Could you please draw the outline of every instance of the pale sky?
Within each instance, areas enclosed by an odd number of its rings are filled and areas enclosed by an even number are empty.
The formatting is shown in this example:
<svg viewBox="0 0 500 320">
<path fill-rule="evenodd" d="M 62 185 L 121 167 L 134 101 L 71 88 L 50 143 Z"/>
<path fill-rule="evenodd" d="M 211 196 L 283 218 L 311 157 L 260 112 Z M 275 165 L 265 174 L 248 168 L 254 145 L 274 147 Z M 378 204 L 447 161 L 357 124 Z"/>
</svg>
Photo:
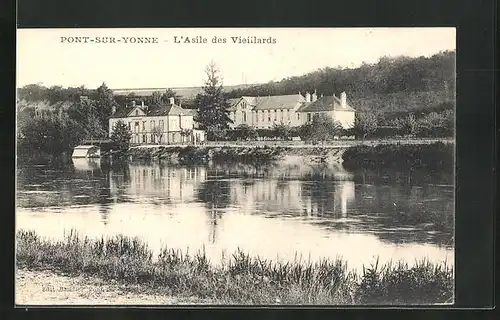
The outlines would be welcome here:
<svg viewBox="0 0 500 320">
<path fill-rule="evenodd" d="M 103 81 L 112 89 L 129 88 L 164 88 L 203 85 L 206 65 L 212 60 L 217 64 L 226 85 L 261 83 L 280 80 L 286 77 L 301 75 L 325 67 L 356 67 L 363 63 L 376 63 L 380 57 L 405 55 L 413 57 L 430 56 L 441 51 L 456 49 L 456 37 L 455 28 L 264 28 L 170 29 L 19 29 L 17 33 L 17 87 L 37 83 L 47 86 L 57 85 L 75 87 L 84 85 L 88 88 L 97 88 Z M 276 38 L 276 44 L 234 44 L 231 37 L 239 37 Z M 198 36 L 207 38 L 207 44 L 183 43 L 174 43 L 174 36 L 194 37 Z M 124 43 L 123 37 L 156 37 L 159 43 Z M 89 37 L 88 43 L 62 43 L 61 37 Z M 123 40 L 119 43 L 96 43 L 95 37 L 112 37 Z M 226 44 L 212 44 L 213 36 L 226 39 Z"/>
</svg>

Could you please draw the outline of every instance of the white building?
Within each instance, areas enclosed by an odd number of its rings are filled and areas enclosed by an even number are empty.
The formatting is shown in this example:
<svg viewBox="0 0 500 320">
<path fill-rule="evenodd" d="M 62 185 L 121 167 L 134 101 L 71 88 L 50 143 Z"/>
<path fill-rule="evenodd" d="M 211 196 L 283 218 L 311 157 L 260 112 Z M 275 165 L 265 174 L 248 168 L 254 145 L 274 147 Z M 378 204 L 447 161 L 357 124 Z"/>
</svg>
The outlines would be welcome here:
<svg viewBox="0 0 500 320">
<path fill-rule="evenodd" d="M 352 128 L 354 124 L 355 114 L 355 110 L 348 104 L 346 93 L 342 92 L 339 98 L 335 96 L 322 96 L 318 98 L 316 93 L 306 93 L 305 97 L 300 94 L 259 97 L 244 96 L 240 98 L 229 100 L 230 106 L 229 110 L 233 128 L 239 125 L 244 124 L 260 129 L 267 128 L 272 128 L 274 124 L 285 124 L 291 126 L 299 126 L 311 121 L 314 114 L 327 114 L 335 121 L 339 121 L 345 129 Z"/>
<path fill-rule="evenodd" d="M 204 131 L 196 129 L 194 118 L 196 110 L 182 108 L 181 106 L 175 104 L 174 98 L 170 98 L 168 104 L 164 105 L 147 106 L 143 104 L 137 106 L 134 100 L 131 106 L 127 106 L 123 109 L 117 112 L 114 109 L 109 121 L 109 135 L 111 136 L 113 129 L 117 122 L 121 121 L 128 125 L 132 133 L 131 144 L 153 144 L 157 143 L 164 144 L 187 143 L 197 143 L 205 140 L 205 136 Z"/>
</svg>

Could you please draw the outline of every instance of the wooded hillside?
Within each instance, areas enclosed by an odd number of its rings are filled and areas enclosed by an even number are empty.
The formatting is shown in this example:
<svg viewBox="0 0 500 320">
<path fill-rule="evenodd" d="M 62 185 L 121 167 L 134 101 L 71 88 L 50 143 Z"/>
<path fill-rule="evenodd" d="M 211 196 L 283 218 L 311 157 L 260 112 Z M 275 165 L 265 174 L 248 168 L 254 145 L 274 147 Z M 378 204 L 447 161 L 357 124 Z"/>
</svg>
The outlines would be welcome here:
<svg viewBox="0 0 500 320">
<path fill-rule="evenodd" d="M 332 68 L 328 67 L 300 76 L 287 78 L 277 82 L 271 82 L 249 88 L 234 90 L 229 93 L 230 97 L 238 97 L 243 95 L 256 96 L 279 95 L 312 92 L 316 91 L 319 96 L 337 94 L 345 90 L 352 106 L 361 111 L 391 112 L 424 111 L 436 111 L 453 108 L 455 92 L 455 51 L 447 51 L 428 57 L 411 58 L 407 57 L 399 57 L 395 58 L 383 57 L 375 64 L 364 64 L 357 68 L 352 69 Z"/>
</svg>

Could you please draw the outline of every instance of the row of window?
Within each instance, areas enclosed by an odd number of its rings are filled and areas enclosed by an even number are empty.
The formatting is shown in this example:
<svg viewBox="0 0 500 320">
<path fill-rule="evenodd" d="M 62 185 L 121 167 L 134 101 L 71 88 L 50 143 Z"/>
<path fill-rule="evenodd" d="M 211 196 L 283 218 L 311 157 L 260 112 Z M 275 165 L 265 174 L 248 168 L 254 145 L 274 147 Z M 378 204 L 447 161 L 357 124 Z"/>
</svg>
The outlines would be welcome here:
<svg viewBox="0 0 500 320">
<path fill-rule="evenodd" d="M 132 142 L 135 143 L 161 143 L 166 142 L 166 136 L 164 135 L 146 134 L 142 134 L 140 135 L 136 135 L 132 136 Z M 175 133 L 171 133 L 171 141 L 177 141 L 181 136 L 174 132 Z M 183 138 L 186 142 L 190 141 L 190 137 L 188 136 L 183 137 Z"/>
<path fill-rule="evenodd" d="M 278 114 L 280 113 L 279 117 L 281 121 L 285 121 L 285 117 L 284 114 L 286 113 L 286 117 L 289 122 L 291 119 L 291 115 L 292 111 L 286 112 L 286 110 L 267 110 L 267 121 L 269 122 L 278 120 Z M 256 111 L 256 113 L 254 113 L 253 112 L 255 121 L 258 123 L 260 117 L 260 121 L 265 121 L 265 114 L 266 110 L 262 110 L 259 117 L 259 111 Z M 247 122 L 247 113 L 244 111 L 242 111 L 242 116 L 243 122 Z M 232 112 L 232 120 L 236 122 L 236 112 Z M 297 120 L 300 120 L 300 113 L 296 113 Z"/>
<path fill-rule="evenodd" d="M 142 132 L 146 131 L 146 125 L 147 121 L 137 121 L 133 122 L 128 122 L 129 129 L 134 132 Z M 176 119 L 172 119 L 170 125 L 173 128 L 177 128 L 178 124 L 177 120 Z M 162 130 L 160 131 L 164 131 L 164 120 L 159 120 L 158 123 L 158 127 Z M 151 120 L 150 123 L 150 130 L 152 130 L 152 128 L 156 128 L 156 124 L 155 120 Z M 182 126 L 182 122 L 178 122 L 181 124 Z M 142 127 L 141 125 L 142 122 Z"/>
</svg>

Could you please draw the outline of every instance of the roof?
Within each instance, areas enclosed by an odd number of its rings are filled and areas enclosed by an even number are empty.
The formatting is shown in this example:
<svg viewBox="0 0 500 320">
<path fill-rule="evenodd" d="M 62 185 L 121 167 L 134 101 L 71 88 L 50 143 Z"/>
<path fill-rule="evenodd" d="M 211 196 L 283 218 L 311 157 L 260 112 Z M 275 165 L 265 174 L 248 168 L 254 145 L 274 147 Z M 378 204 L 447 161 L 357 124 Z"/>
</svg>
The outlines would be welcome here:
<svg viewBox="0 0 500 320">
<path fill-rule="evenodd" d="M 333 111 L 356 111 L 348 104 L 344 109 L 341 105 L 341 102 L 339 98 L 335 96 L 325 96 L 318 98 L 315 102 L 306 103 L 297 111 L 302 112 L 312 112 Z"/>
<path fill-rule="evenodd" d="M 228 99 L 228 103 L 230 104 L 229 111 L 235 111 L 235 106 L 241 99 L 245 100 L 249 105 L 253 107 L 253 110 L 266 110 L 287 109 L 291 109 L 295 108 L 299 104 L 305 102 L 305 98 L 301 94 L 287 95 L 267 96 L 259 97 L 243 96 L 240 98 Z"/>
<path fill-rule="evenodd" d="M 149 107 L 147 106 L 141 107 L 143 106 L 131 106 L 123 108 L 119 110 L 109 118 L 125 118 L 133 109 L 138 107 L 143 110 L 147 114 L 144 116 L 156 116 L 175 115 L 179 115 L 194 116 L 197 110 L 191 109 L 186 109 L 174 104 L 175 105 L 167 105 L 161 104 L 163 105 L 157 104 L 159 105 L 153 105 Z"/>
<path fill-rule="evenodd" d="M 81 145 L 74 147 L 74 150 L 89 150 L 95 148 L 99 148 L 99 146 L 91 145 Z"/>
<path fill-rule="evenodd" d="M 230 98 L 232 99 L 228 99 L 227 101 L 229 105 L 229 107 L 227 108 L 229 111 L 233 111 L 237 109 L 236 108 L 235 105 L 242 99 L 240 98 Z"/>
<path fill-rule="evenodd" d="M 291 109 L 295 108 L 299 104 L 305 102 L 305 98 L 299 94 L 293 95 L 284 95 L 261 97 L 256 97 L 256 105 L 254 110 L 265 110 L 286 109 Z"/>
</svg>

